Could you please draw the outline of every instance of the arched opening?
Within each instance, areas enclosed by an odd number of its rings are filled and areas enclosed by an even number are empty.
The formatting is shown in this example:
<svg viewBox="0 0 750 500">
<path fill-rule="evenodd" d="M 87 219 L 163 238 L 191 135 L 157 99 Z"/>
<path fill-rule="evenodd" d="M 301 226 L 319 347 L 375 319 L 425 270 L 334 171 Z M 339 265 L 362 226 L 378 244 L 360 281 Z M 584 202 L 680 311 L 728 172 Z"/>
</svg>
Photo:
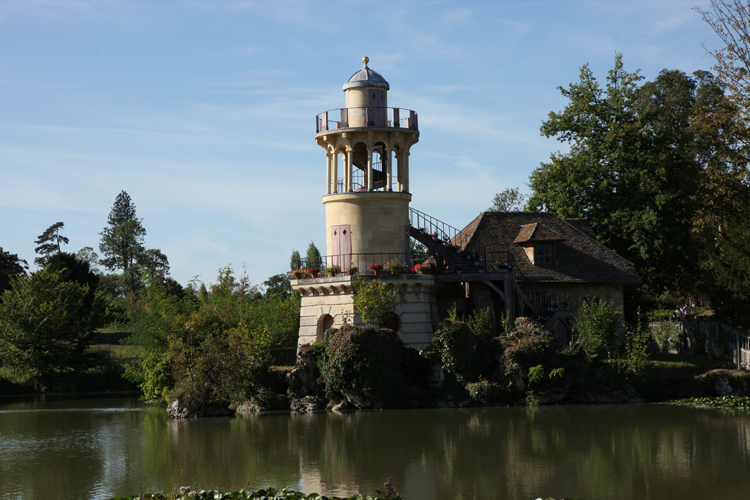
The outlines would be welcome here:
<svg viewBox="0 0 750 500">
<path fill-rule="evenodd" d="M 368 153 L 367 147 L 364 143 L 360 142 L 353 146 L 352 151 L 352 165 L 357 169 L 353 169 L 352 176 L 353 178 L 352 189 L 357 192 L 368 191 L 368 180 L 367 175 Z M 384 150 L 386 146 L 383 142 L 379 142 L 374 145 L 372 161 L 373 177 L 373 183 L 372 190 L 387 189 L 387 157 Z"/>
<path fill-rule="evenodd" d="M 316 341 L 323 342 L 324 338 L 325 331 L 333 327 L 334 323 L 334 318 L 329 314 L 323 314 L 319 319 L 317 324 L 316 337 Z"/>
<path fill-rule="evenodd" d="M 392 312 L 384 318 L 383 322 L 381 326 L 383 328 L 391 329 L 395 332 L 399 331 L 401 325 L 401 321 L 399 315 L 394 312 Z"/>
</svg>

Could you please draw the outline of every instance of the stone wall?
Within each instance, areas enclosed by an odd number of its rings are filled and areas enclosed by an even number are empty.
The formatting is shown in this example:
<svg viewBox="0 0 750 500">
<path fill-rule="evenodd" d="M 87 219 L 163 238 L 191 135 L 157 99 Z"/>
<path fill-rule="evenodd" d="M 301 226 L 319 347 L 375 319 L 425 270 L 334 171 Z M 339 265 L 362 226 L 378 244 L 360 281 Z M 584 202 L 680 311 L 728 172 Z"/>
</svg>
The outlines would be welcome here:
<svg viewBox="0 0 750 500">
<path fill-rule="evenodd" d="M 363 325 L 362 319 L 354 311 L 352 298 L 354 291 L 354 280 L 358 278 L 365 280 L 381 279 L 398 292 L 394 313 L 398 314 L 400 324 L 397 332 L 403 343 L 416 348 L 423 348 L 430 344 L 438 318 L 437 302 L 435 296 L 435 277 L 428 275 L 408 275 L 394 276 L 387 275 L 378 277 L 370 276 L 355 277 L 349 276 L 340 276 L 312 279 L 292 280 L 292 288 L 301 294 L 301 313 L 298 346 L 322 339 L 325 329 L 331 327 L 341 327 L 345 320 L 354 325 Z"/>
</svg>

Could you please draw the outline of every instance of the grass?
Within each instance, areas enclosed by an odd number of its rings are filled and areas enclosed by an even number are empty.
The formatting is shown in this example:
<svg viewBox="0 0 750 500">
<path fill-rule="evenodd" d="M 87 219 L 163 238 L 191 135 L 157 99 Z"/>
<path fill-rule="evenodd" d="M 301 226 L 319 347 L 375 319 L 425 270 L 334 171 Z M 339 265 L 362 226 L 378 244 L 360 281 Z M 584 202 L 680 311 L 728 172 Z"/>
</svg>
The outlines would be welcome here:
<svg viewBox="0 0 750 500">
<path fill-rule="evenodd" d="M 686 399 L 674 400 L 667 402 L 670 404 L 709 408 L 722 408 L 742 410 L 750 410 L 750 397 L 730 396 L 721 396 L 717 397 L 687 398 Z"/>
<path fill-rule="evenodd" d="M 137 346 L 123 345 L 119 342 L 130 335 L 129 331 L 110 329 L 101 329 L 86 353 L 86 358 L 81 369 L 61 369 L 51 377 L 47 384 L 41 384 L 22 372 L 13 372 L 9 367 L 0 367 L 0 395 L 9 395 L 32 394 L 108 392 L 133 391 L 138 389 L 134 384 L 123 379 L 122 375 L 129 364 L 138 360 L 141 348 Z"/>
</svg>

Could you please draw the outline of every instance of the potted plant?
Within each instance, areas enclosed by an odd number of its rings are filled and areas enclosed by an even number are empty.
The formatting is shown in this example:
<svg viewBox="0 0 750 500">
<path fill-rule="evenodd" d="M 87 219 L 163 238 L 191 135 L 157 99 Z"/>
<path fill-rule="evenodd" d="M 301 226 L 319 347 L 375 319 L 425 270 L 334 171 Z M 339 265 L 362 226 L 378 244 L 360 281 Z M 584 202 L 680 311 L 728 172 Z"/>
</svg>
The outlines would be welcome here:
<svg viewBox="0 0 750 500">
<path fill-rule="evenodd" d="M 353 265 L 350 265 L 350 266 L 346 268 L 346 270 L 349 276 L 352 276 L 357 274 L 358 272 L 358 267 Z"/>
<path fill-rule="evenodd" d="M 325 274 L 329 276 L 333 277 L 340 273 L 341 271 L 340 266 L 336 265 L 331 265 L 333 266 L 326 267 L 324 270 Z"/>
<path fill-rule="evenodd" d="M 462 274 L 463 268 L 464 267 L 460 264 L 456 264 L 454 268 L 457 274 Z"/>
<path fill-rule="evenodd" d="M 378 264 L 372 264 L 370 265 L 370 269 L 372 270 L 375 275 L 380 275 L 382 271 L 383 267 L 384 266 L 380 263 L 376 263 Z"/>
<path fill-rule="evenodd" d="M 510 264 L 504 263 L 503 264 L 499 264 L 498 268 L 500 269 L 500 272 L 509 272 L 511 268 Z"/>
<path fill-rule="evenodd" d="M 476 261 L 475 263 L 478 267 L 479 274 L 480 273 L 484 273 L 485 271 L 485 267 L 483 262 L 481 261 Z"/>
<path fill-rule="evenodd" d="M 399 275 L 403 273 L 406 267 L 405 265 L 396 259 L 394 259 L 388 263 L 388 267 L 392 274 L 395 275 Z"/>
<path fill-rule="evenodd" d="M 312 278 L 318 278 L 318 276 L 320 273 L 320 269 L 317 267 L 313 267 L 308 270 Z"/>
<path fill-rule="evenodd" d="M 291 272 L 292 277 L 295 279 L 300 280 L 298 279 L 303 279 L 305 274 L 305 271 L 301 269 L 296 269 Z"/>
<path fill-rule="evenodd" d="M 434 263 L 428 262 L 420 264 L 416 264 L 413 269 L 413 272 L 421 274 L 431 274 L 435 272 L 436 267 Z"/>
</svg>

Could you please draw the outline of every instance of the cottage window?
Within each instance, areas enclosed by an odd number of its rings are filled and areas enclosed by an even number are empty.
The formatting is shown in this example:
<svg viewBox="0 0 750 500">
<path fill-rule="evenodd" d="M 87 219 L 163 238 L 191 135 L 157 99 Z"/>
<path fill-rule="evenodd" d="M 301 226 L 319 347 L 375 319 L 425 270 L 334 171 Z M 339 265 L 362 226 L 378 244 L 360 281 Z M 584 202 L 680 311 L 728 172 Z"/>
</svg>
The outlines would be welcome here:
<svg viewBox="0 0 750 500">
<path fill-rule="evenodd" d="M 552 264 L 553 260 L 552 255 L 552 243 L 541 243 L 536 245 L 535 252 L 535 264 Z"/>
</svg>

